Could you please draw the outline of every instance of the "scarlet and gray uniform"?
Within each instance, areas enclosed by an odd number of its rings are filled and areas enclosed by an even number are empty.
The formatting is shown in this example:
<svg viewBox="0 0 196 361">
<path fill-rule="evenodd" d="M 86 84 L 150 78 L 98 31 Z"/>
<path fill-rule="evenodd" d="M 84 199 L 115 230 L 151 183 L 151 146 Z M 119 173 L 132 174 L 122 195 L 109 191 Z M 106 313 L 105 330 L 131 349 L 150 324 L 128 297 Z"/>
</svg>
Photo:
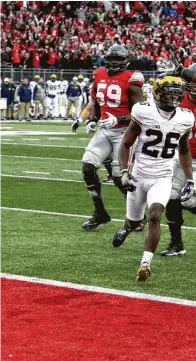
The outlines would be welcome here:
<svg viewBox="0 0 196 361">
<path fill-rule="evenodd" d="M 108 118 L 107 112 L 117 117 L 129 116 L 130 112 L 128 101 L 128 90 L 131 85 L 136 85 L 142 87 L 144 82 L 144 76 L 138 71 L 132 71 L 126 70 L 113 75 L 108 75 L 107 68 L 104 67 L 94 70 L 94 85 L 91 90 L 91 97 L 99 103 L 101 114 L 101 121 Z M 127 125 L 122 123 L 117 125 L 111 129 L 105 129 L 104 127 L 100 127 L 98 131 L 91 140 L 87 147 L 82 160 L 83 162 L 92 164 L 97 168 L 112 154 L 113 161 L 112 165 L 113 177 L 120 177 L 120 171 L 118 157 L 119 148 L 126 129 Z"/>
<path fill-rule="evenodd" d="M 194 104 L 190 99 L 188 93 L 186 92 L 183 100 L 180 105 L 181 108 L 185 108 L 191 110 L 193 113 L 195 117 L 195 122 L 193 127 L 191 136 L 192 136 L 189 140 L 190 147 L 192 158 L 193 172 L 193 176 L 195 184 L 196 184 L 196 100 Z M 174 160 L 173 171 L 173 183 L 172 188 L 171 199 L 179 199 L 180 197 L 181 191 L 184 186 L 186 182 L 186 178 L 180 164 L 179 159 L 177 156 Z M 188 201 L 184 202 L 183 201 L 183 206 L 185 206 L 189 208 L 195 207 L 196 205 L 196 188 L 194 191 L 194 196 L 189 199 Z"/>
</svg>

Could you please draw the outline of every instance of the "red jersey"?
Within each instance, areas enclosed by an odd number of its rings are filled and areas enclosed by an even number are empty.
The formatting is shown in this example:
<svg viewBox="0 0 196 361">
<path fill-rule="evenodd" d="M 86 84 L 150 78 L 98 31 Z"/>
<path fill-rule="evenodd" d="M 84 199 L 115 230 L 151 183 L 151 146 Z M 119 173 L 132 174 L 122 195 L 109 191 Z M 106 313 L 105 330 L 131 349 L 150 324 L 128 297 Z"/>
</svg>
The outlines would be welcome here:
<svg viewBox="0 0 196 361">
<path fill-rule="evenodd" d="M 192 129 L 192 133 L 193 135 L 191 139 L 189 140 L 191 153 L 192 154 L 192 158 L 196 159 L 196 100 L 194 104 L 190 99 L 188 95 L 188 92 L 186 92 L 184 97 L 179 107 L 186 108 L 192 111 L 195 117 L 195 121 L 194 125 Z"/>
<path fill-rule="evenodd" d="M 117 117 L 122 116 L 126 116 L 130 114 L 130 110 L 128 106 L 128 90 L 131 85 L 136 85 L 142 87 L 144 82 L 144 78 L 141 72 L 137 71 L 126 70 L 116 74 L 112 75 L 108 75 L 107 69 L 105 67 L 101 67 L 94 71 L 94 86 L 92 89 L 91 94 L 92 98 L 97 100 L 100 106 L 101 116 L 102 120 L 108 118 L 107 111 Z"/>
</svg>

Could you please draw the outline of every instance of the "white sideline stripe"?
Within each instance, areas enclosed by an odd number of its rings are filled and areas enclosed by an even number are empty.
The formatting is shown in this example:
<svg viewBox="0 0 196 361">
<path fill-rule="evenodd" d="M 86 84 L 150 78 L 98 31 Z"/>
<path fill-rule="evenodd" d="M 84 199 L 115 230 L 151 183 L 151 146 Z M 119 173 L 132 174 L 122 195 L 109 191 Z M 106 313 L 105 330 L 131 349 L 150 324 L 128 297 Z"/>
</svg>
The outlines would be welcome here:
<svg viewBox="0 0 196 361">
<path fill-rule="evenodd" d="M 33 171 L 21 171 L 24 173 L 28 173 L 32 174 L 30 173 L 35 174 L 44 174 L 49 175 L 50 173 L 49 172 L 45 172 Z"/>
<path fill-rule="evenodd" d="M 2 131 L 4 129 L 8 130 L 9 129 L 13 129 L 13 127 L 12 126 L 8 126 L 4 127 L 6 126 L 1 126 Z"/>
<path fill-rule="evenodd" d="M 3 138 L 1 144 L 10 145 L 26 146 L 30 146 L 45 147 L 49 147 L 66 148 L 80 149 L 84 149 L 87 147 L 81 146 L 76 146 L 60 145 L 54 145 L 50 144 L 48 145 L 44 144 L 24 143 L 7 143 L 3 141 Z"/>
<path fill-rule="evenodd" d="M 24 140 L 36 141 L 40 141 L 40 139 L 36 138 L 21 138 Z M 5 140 L 7 139 L 2 139 Z"/>
<path fill-rule="evenodd" d="M 19 178 L 26 179 L 24 178 L 29 179 L 34 179 L 43 180 L 54 181 L 65 182 L 80 183 L 84 183 L 84 181 L 82 180 L 65 179 L 63 178 L 56 178 L 40 177 L 42 178 L 38 177 L 23 176 L 15 175 L 5 174 L 1 174 L 1 177 Z M 114 184 L 112 183 L 101 183 L 104 185 L 114 186 Z"/>
<path fill-rule="evenodd" d="M 81 159 L 77 160 L 79 159 L 62 158 L 58 158 L 42 157 L 31 156 L 17 155 L 5 155 L 1 154 L 1 157 L 18 158 L 35 159 L 52 160 L 56 160 L 71 161 L 78 162 L 82 163 L 82 160 Z"/>
<path fill-rule="evenodd" d="M 3 141 L 13 141 L 13 139 L 3 139 Z M 2 140 L 2 139 L 1 138 L 1 140 Z"/>
<path fill-rule="evenodd" d="M 11 274 L 1 273 L 1 278 L 6 279 L 26 282 L 40 284 L 50 286 L 73 289 L 97 293 L 101 293 L 113 295 L 126 297 L 130 298 L 148 300 L 168 303 L 181 305 L 188 306 L 196 307 L 196 301 L 184 299 L 169 297 L 150 294 L 121 290 L 106 288 L 95 286 L 79 284 L 72 283 L 40 278 L 36 277 L 31 277 Z"/>
<path fill-rule="evenodd" d="M 62 131 L 61 130 L 57 131 L 31 131 L 23 129 L 17 129 L 19 130 L 6 131 L 2 131 L 1 134 L 2 136 L 9 135 L 15 136 L 20 135 L 62 135 L 75 135 L 75 133 Z"/>
<path fill-rule="evenodd" d="M 49 137 L 46 139 L 51 140 L 70 140 L 70 138 L 66 138 L 60 137 L 62 138 L 58 137 Z M 80 140 L 89 142 L 89 138 L 76 138 L 76 140 Z"/>
<path fill-rule="evenodd" d="M 76 170 L 72 170 L 66 169 L 61 171 L 66 172 L 78 173 L 82 173 L 82 171 Z"/>
<path fill-rule="evenodd" d="M 53 212 L 41 210 L 23 209 L 19 208 L 5 207 L 1 206 L 0 209 L 5 210 L 24 212 L 31 213 L 35 213 L 40 214 L 60 216 L 69 217 L 81 218 L 88 219 L 90 218 L 90 216 L 74 214 L 57 212 Z M 192 230 L 196 230 L 196 227 L 184 226 L 182 226 L 183 229 Z M 125 220 L 112 218 L 111 220 L 115 222 L 125 222 L 123 221 Z M 162 227 L 169 227 L 165 224 L 161 224 Z"/>
</svg>

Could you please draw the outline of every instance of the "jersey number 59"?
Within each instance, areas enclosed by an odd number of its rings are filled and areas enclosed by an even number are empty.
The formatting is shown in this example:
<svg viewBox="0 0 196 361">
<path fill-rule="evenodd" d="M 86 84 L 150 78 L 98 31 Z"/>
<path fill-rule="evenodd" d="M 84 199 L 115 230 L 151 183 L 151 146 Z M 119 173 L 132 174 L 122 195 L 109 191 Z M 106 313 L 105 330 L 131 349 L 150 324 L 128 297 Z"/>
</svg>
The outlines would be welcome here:
<svg viewBox="0 0 196 361">
<path fill-rule="evenodd" d="M 121 92 L 122 94 L 121 88 L 119 85 L 115 84 L 111 84 L 108 86 L 104 83 L 98 83 L 96 97 L 98 101 L 100 106 L 102 106 L 105 104 L 106 104 L 110 107 L 117 107 L 120 105 L 121 99 Z"/>
</svg>

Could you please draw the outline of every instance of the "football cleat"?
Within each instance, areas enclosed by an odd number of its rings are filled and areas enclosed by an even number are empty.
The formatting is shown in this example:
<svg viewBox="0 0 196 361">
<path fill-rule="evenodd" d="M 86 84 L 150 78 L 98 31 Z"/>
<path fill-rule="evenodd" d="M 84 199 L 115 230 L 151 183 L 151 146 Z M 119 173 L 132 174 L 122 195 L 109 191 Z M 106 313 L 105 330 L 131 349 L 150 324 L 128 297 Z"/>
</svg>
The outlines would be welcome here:
<svg viewBox="0 0 196 361">
<path fill-rule="evenodd" d="M 139 225 L 133 230 L 136 232 L 142 232 L 144 230 L 145 226 L 147 223 L 147 219 L 146 214 L 143 219 L 144 220 L 141 220 Z"/>
<path fill-rule="evenodd" d="M 111 176 L 112 177 L 108 176 L 106 176 L 108 177 L 101 182 L 104 183 L 113 183 L 113 177 Z"/>
<path fill-rule="evenodd" d="M 146 281 L 149 276 L 150 276 L 151 272 L 150 267 L 147 263 L 143 263 L 138 269 L 136 279 L 137 281 L 142 282 Z"/>
<path fill-rule="evenodd" d="M 96 229 L 99 225 L 104 224 L 105 224 L 111 221 L 111 218 L 107 212 L 104 212 L 106 213 L 100 215 L 96 212 L 94 212 L 92 217 L 86 222 L 82 225 L 82 228 L 86 230 L 92 230 Z"/>
<path fill-rule="evenodd" d="M 185 254 L 186 254 L 186 250 L 184 249 L 182 244 L 181 244 L 178 246 L 172 246 L 172 244 L 170 243 L 167 249 L 162 251 L 161 254 L 161 256 L 181 256 Z"/>
<path fill-rule="evenodd" d="M 127 230 L 124 226 L 122 227 L 116 231 L 114 235 L 113 242 L 112 242 L 114 247 L 116 248 L 121 246 L 124 242 L 127 237 L 131 232 L 132 231 Z"/>
</svg>

